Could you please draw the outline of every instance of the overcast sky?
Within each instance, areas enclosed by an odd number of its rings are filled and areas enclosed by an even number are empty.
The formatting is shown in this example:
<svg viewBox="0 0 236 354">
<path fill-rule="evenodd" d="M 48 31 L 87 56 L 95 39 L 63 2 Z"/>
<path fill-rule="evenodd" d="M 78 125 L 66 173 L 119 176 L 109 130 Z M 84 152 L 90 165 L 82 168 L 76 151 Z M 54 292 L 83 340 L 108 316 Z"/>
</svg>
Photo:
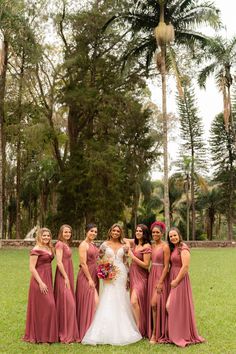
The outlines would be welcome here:
<svg viewBox="0 0 236 354">
<path fill-rule="evenodd" d="M 199 111 L 200 116 L 202 117 L 205 131 L 205 139 L 207 140 L 211 123 L 216 114 L 217 114 L 223 110 L 223 102 L 222 95 L 218 91 L 215 85 L 213 78 L 208 78 L 206 85 L 206 89 L 204 90 L 197 88 L 196 93 L 196 98 L 198 103 Z M 236 8 L 236 0 L 214 0 L 214 2 L 221 12 L 222 23 L 227 27 L 219 33 L 229 39 L 234 35 L 236 35 L 236 22 L 235 18 Z M 168 112 L 176 112 L 175 95 L 175 89 L 171 90 L 169 86 L 170 96 L 169 94 L 167 104 Z M 161 90 L 151 84 L 150 87 L 152 94 L 152 100 L 159 105 L 161 104 Z M 177 137 L 176 142 L 170 142 L 169 145 L 170 157 L 172 161 L 177 157 L 178 150 Z M 152 175 L 152 179 L 162 178 L 163 173 L 155 169 L 154 168 Z M 214 34 L 213 32 L 208 34 Z"/>
</svg>

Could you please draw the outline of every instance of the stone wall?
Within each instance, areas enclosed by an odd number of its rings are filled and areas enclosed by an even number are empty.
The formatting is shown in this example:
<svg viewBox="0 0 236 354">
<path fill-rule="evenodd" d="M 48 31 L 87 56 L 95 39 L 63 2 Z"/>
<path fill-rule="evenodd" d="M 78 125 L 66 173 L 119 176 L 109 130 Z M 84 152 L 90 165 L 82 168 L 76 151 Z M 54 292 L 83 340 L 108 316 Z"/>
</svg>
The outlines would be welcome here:
<svg viewBox="0 0 236 354">
<path fill-rule="evenodd" d="M 230 247 L 236 247 L 236 243 L 235 241 L 217 240 L 219 241 L 214 240 L 212 241 L 184 241 L 192 248 L 209 248 Z M 7 240 L 2 240 L 2 247 L 5 248 L 31 248 L 35 245 L 35 241 L 18 239 L 11 239 Z M 74 247 L 78 247 L 78 246 L 81 241 L 82 240 L 73 240 L 71 246 Z M 95 244 L 100 245 L 103 241 L 99 240 L 96 240 Z M 53 239 L 53 243 L 57 242 Z"/>
</svg>

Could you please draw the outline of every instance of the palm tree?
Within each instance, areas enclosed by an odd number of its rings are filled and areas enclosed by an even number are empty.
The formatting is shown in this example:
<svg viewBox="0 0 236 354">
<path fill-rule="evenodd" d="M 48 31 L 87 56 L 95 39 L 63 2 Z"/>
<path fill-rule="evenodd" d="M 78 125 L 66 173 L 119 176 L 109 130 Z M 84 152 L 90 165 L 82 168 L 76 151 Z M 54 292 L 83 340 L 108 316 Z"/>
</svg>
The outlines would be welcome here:
<svg viewBox="0 0 236 354">
<path fill-rule="evenodd" d="M 209 187 L 206 191 L 200 194 L 199 195 L 197 201 L 197 208 L 201 210 L 203 209 L 205 211 L 207 236 L 208 240 L 212 240 L 213 238 L 213 229 L 217 213 L 222 211 L 222 192 L 220 188 L 214 187 Z"/>
<path fill-rule="evenodd" d="M 231 87 L 233 82 L 232 75 L 232 67 L 236 62 L 236 35 L 230 40 L 225 39 L 220 36 L 217 36 L 208 42 L 207 50 L 205 58 L 210 59 L 210 63 L 201 70 L 199 75 L 198 82 L 200 86 L 205 88 L 206 80 L 210 75 L 214 75 L 217 86 L 220 92 L 222 92 L 223 98 L 223 105 L 224 119 L 225 127 L 228 132 L 229 128 L 234 129 L 232 118 L 231 91 Z M 235 131 L 234 134 L 235 137 Z"/>
<path fill-rule="evenodd" d="M 161 75 L 162 85 L 162 110 L 163 132 L 164 160 L 164 193 L 165 221 L 168 229 L 170 224 L 169 207 L 168 172 L 168 139 L 167 118 L 166 95 L 166 76 L 167 72 L 166 65 L 167 52 L 175 36 L 175 41 L 176 45 L 182 45 L 192 49 L 196 41 L 204 46 L 206 42 L 206 37 L 202 34 L 195 31 L 196 26 L 206 23 L 215 28 L 219 26 L 219 12 L 212 3 L 204 1 L 182 0 L 142 0 L 131 2 L 133 6 L 128 12 L 119 14 L 113 17 L 108 23 L 112 22 L 115 19 L 125 20 L 130 25 L 130 29 L 133 34 L 131 48 L 126 53 L 124 58 L 145 56 L 147 73 L 155 52 L 156 58 Z M 158 47 L 159 53 L 156 52 Z M 155 37 L 153 35 L 154 31 Z"/>
</svg>

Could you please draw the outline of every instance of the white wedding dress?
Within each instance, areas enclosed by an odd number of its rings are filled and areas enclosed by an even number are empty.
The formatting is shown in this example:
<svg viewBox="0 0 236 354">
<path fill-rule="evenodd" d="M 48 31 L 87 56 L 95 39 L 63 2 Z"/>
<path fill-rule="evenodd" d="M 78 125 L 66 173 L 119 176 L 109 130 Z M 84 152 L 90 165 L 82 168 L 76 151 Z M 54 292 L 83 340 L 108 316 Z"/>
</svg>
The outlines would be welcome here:
<svg viewBox="0 0 236 354">
<path fill-rule="evenodd" d="M 105 257 L 111 259 L 116 266 L 119 267 L 119 271 L 118 276 L 114 280 L 104 283 L 103 291 L 100 298 L 98 307 L 95 314 L 94 320 L 86 333 L 82 341 L 82 344 L 87 344 L 94 345 L 98 344 L 127 345 L 138 341 L 142 338 L 133 317 L 128 291 L 126 289 L 127 275 L 127 271 L 123 261 L 124 254 L 124 250 L 122 246 L 116 252 L 104 242 L 102 246 L 105 250 Z"/>
</svg>

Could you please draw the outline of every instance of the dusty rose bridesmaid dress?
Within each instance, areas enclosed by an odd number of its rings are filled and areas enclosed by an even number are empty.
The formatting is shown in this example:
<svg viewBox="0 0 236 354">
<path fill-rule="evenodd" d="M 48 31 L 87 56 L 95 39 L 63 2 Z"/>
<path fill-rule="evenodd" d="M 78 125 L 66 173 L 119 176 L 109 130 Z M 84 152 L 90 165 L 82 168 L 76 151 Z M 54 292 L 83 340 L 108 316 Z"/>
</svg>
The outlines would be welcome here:
<svg viewBox="0 0 236 354">
<path fill-rule="evenodd" d="M 67 245 L 60 241 L 57 241 L 55 248 L 58 249 L 62 249 L 63 251 L 62 263 L 63 263 L 65 271 L 67 274 L 70 284 L 70 289 L 66 288 L 64 278 L 61 273 L 58 267 L 57 267 L 55 276 L 54 291 L 58 323 L 59 341 L 63 343 L 79 342 L 79 336 L 76 315 L 76 308 L 74 292 L 74 279 L 73 266 L 71 257 L 72 253 L 71 249 Z"/>
<path fill-rule="evenodd" d="M 204 338 L 200 337 L 198 334 L 195 322 L 194 307 L 193 303 L 191 286 L 190 281 L 189 274 L 187 273 L 176 288 L 171 288 L 170 293 L 170 299 L 168 315 L 168 334 L 169 342 L 181 347 L 185 347 L 186 345 L 200 343 L 205 342 Z M 171 264 L 170 275 L 169 282 L 176 278 L 182 266 L 181 255 L 182 250 L 190 250 L 184 243 L 181 247 L 175 247 L 175 248 L 171 255 Z"/>
<path fill-rule="evenodd" d="M 162 274 L 164 266 L 164 252 L 162 247 L 154 247 L 152 250 L 152 262 L 148 280 L 148 296 L 147 306 L 148 310 L 147 311 L 147 333 L 150 340 L 153 333 L 152 316 L 152 312 L 151 301 L 155 292 L 156 292 L 155 286 L 156 286 Z M 168 295 L 168 282 L 167 275 L 163 283 L 163 288 L 161 293 L 160 298 L 157 304 L 156 329 L 155 337 L 157 342 L 161 342 L 162 340 L 166 339 L 166 303 Z"/>
<path fill-rule="evenodd" d="M 52 274 L 51 262 L 54 257 L 44 250 L 32 250 L 30 254 L 38 256 L 36 267 L 36 269 L 43 282 L 48 286 L 48 293 L 46 294 L 41 293 L 38 283 L 33 276 L 31 278 L 29 292 L 25 335 L 23 338 L 24 341 L 35 343 L 49 343 L 58 342 L 58 331 L 56 311 L 55 302 L 53 293 Z"/>
<path fill-rule="evenodd" d="M 148 270 L 141 267 L 133 260 L 130 266 L 129 274 L 130 278 L 130 294 L 132 294 L 132 291 L 135 290 L 138 300 L 140 311 L 140 324 L 139 331 L 144 338 L 146 335 L 147 308 L 146 303 L 147 305 L 147 296 L 148 274 Z M 132 251 L 136 257 L 143 261 L 144 254 L 149 254 L 152 252 L 151 247 L 143 250 L 137 250 L 137 247 L 134 247 Z"/>
<path fill-rule="evenodd" d="M 80 340 L 82 340 L 92 321 L 96 310 L 94 288 L 90 287 L 87 279 L 84 273 L 82 268 L 80 268 L 77 279 L 76 292 L 76 304 L 77 320 Z M 93 243 L 89 243 L 89 247 L 87 253 L 87 265 L 91 276 L 95 284 L 97 292 L 99 288 L 99 283 L 97 275 L 97 261 L 99 250 Z"/>
</svg>

